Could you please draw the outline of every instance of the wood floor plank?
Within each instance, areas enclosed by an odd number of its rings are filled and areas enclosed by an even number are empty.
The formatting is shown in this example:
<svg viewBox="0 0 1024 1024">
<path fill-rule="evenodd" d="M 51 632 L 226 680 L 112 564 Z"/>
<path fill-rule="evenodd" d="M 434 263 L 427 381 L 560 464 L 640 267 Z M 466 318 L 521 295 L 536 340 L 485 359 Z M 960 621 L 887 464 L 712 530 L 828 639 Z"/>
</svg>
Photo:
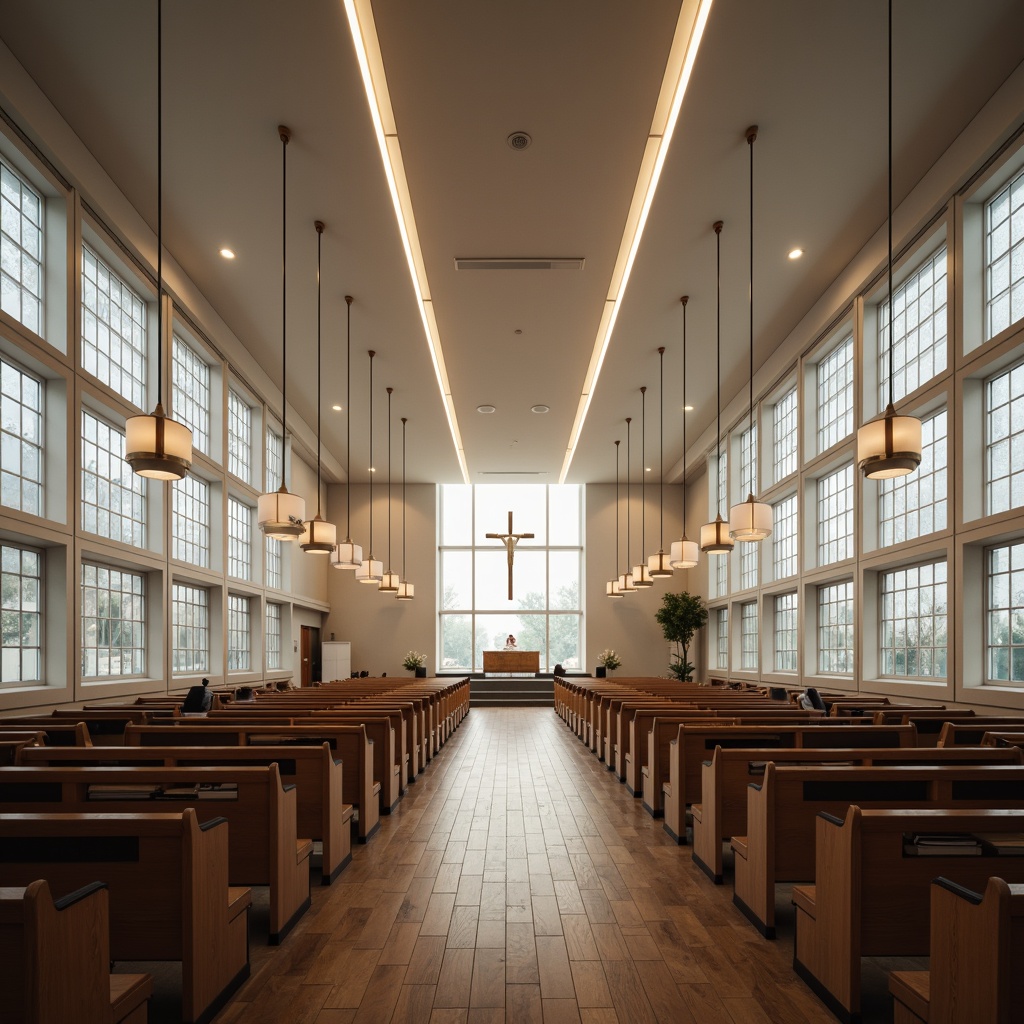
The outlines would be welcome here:
<svg viewBox="0 0 1024 1024">
<path fill-rule="evenodd" d="M 470 1000 L 471 1008 L 483 1007 L 488 1008 L 505 1007 L 506 974 L 505 969 L 505 951 L 496 949 L 477 949 L 472 974 L 472 988 Z"/>
</svg>

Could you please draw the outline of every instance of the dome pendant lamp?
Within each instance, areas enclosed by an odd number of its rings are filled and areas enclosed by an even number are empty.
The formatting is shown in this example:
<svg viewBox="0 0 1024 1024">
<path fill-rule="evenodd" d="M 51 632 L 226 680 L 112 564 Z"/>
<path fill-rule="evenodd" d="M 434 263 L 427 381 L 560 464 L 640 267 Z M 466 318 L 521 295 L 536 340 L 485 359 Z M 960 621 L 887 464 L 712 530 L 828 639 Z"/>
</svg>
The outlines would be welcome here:
<svg viewBox="0 0 1024 1024">
<path fill-rule="evenodd" d="M 618 563 L 619 541 L 619 454 L 620 440 L 614 441 L 616 453 L 616 535 L 614 565 Z M 617 576 L 606 582 L 606 597 L 621 599 L 622 595 L 619 590 L 619 580 Z"/>
<path fill-rule="evenodd" d="M 653 586 L 653 581 L 650 576 L 647 563 L 643 559 L 643 551 L 645 544 L 645 526 L 646 516 L 645 493 L 645 430 L 646 418 L 645 403 L 646 385 L 640 388 L 642 401 L 642 444 L 641 467 L 641 539 L 640 556 L 641 560 L 632 570 L 634 587 L 645 588 Z"/>
<path fill-rule="evenodd" d="M 332 553 L 336 542 L 336 529 L 333 523 L 325 521 L 321 514 L 321 328 L 321 254 L 324 225 L 322 221 L 316 221 L 317 241 L 317 512 L 315 517 L 305 523 L 305 533 L 300 546 L 305 553 L 328 555 Z"/>
<path fill-rule="evenodd" d="M 282 165 L 282 447 L 282 483 L 278 491 L 261 494 L 258 500 L 258 525 L 265 536 L 283 540 L 295 540 L 304 533 L 305 501 L 301 496 L 290 494 L 286 484 L 287 407 L 286 280 L 286 246 L 287 146 L 291 136 L 290 130 L 284 126 L 278 126 L 278 132 L 282 145 L 283 160 Z"/>
<path fill-rule="evenodd" d="M 392 564 L 392 549 L 391 542 L 392 510 L 391 506 L 392 484 L 391 462 L 392 446 L 392 437 L 391 433 L 392 421 L 391 405 L 393 388 L 387 387 L 388 403 L 388 498 L 387 502 L 388 514 L 388 566 Z M 383 574 L 378 589 L 380 593 L 397 594 L 401 580 L 398 573 L 393 572 L 390 567 Z"/>
<path fill-rule="evenodd" d="M 383 577 L 383 566 L 381 561 L 375 559 L 372 552 L 373 536 L 373 476 L 374 472 L 373 455 L 373 362 L 376 352 L 369 349 L 369 467 L 369 481 L 368 485 L 369 497 L 368 501 L 369 519 L 369 544 L 367 557 L 363 559 L 359 567 L 356 571 L 356 581 L 365 584 L 379 584 Z"/>
<path fill-rule="evenodd" d="M 153 412 L 148 415 L 135 415 L 126 420 L 125 445 L 125 460 L 135 474 L 147 478 L 162 480 L 181 480 L 187 473 L 192 463 L 192 432 L 187 426 L 167 417 L 162 403 L 163 391 L 163 362 L 164 298 L 162 281 L 162 0 L 158 0 L 157 55 L 157 265 L 157 401 Z"/>
<path fill-rule="evenodd" d="M 747 129 L 746 137 L 750 156 L 750 278 L 749 285 L 750 381 L 749 415 L 750 463 L 751 468 L 750 489 L 746 500 L 730 507 L 730 536 L 736 541 L 748 543 L 761 541 L 771 535 L 773 523 L 771 506 L 755 499 L 753 491 L 756 487 L 757 449 L 758 435 L 755 431 L 753 393 L 754 353 L 753 304 L 753 270 L 754 260 L 753 221 L 754 180 L 753 169 L 753 144 L 757 136 L 757 125 Z"/>
<path fill-rule="evenodd" d="M 402 514 L 402 526 L 403 538 L 402 542 L 403 560 L 402 577 L 396 595 L 396 599 L 406 601 L 414 599 L 414 585 L 408 582 L 406 572 L 407 545 L 406 522 L 407 509 L 406 486 L 406 433 L 407 417 L 402 417 L 402 496 L 403 509 Z"/>
<path fill-rule="evenodd" d="M 882 416 L 861 426 L 857 435 L 857 454 L 859 467 L 866 479 L 887 479 L 910 474 L 918 468 L 922 455 L 922 423 L 915 417 L 897 414 L 894 405 L 894 371 L 893 360 L 894 340 L 893 269 L 892 104 L 893 85 L 892 32 L 892 0 L 889 0 L 888 11 L 888 303 L 888 360 L 889 400 Z"/>
<path fill-rule="evenodd" d="M 631 417 L 626 417 L 627 431 L 627 455 L 626 488 L 627 521 L 626 538 L 626 572 L 619 576 L 619 591 L 621 595 L 637 593 L 637 589 L 634 585 L 633 575 L 629 565 L 630 519 L 630 431 Z"/>
<path fill-rule="evenodd" d="M 735 545 L 728 533 L 728 524 L 722 518 L 719 504 L 720 494 L 721 430 L 721 286 L 720 237 L 723 226 L 723 221 L 718 221 L 713 225 L 716 236 L 716 341 L 717 360 L 716 381 L 717 406 L 716 449 L 716 470 L 715 493 L 717 513 L 715 520 L 702 526 L 700 534 L 700 548 L 706 554 L 725 555 L 732 551 Z"/>
<path fill-rule="evenodd" d="M 351 471 L 351 308 L 354 297 L 346 295 L 347 333 L 346 376 L 346 539 L 336 545 L 331 557 L 331 566 L 338 569 L 358 570 L 362 561 L 362 547 L 352 541 L 350 528 L 351 518 L 351 488 L 352 484 Z"/>
<path fill-rule="evenodd" d="M 689 296 L 683 296 L 680 301 L 683 309 L 683 431 L 682 530 L 680 540 L 673 542 L 670 549 L 670 563 L 674 569 L 684 570 L 695 567 L 699 560 L 699 547 L 697 543 L 688 539 L 685 531 L 686 509 L 686 494 L 685 471 L 687 447 L 686 442 L 686 313 Z"/>
<path fill-rule="evenodd" d="M 663 415 L 664 389 L 663 360 L 665 349 L 662 345 L 658 350 L 659 354 L 660 386 L 659 408 L 660 422 L 660 435 L 659 522 L 659 551 L 648 558 L 648 569 L 651 577 L 670 577 L 674 574 L 669 561 L 669 556 L 665 553 L 663 541 L 664 535 L 664 504 L 663 500 L 664 458 L 664 419 Z"/>
</svg>

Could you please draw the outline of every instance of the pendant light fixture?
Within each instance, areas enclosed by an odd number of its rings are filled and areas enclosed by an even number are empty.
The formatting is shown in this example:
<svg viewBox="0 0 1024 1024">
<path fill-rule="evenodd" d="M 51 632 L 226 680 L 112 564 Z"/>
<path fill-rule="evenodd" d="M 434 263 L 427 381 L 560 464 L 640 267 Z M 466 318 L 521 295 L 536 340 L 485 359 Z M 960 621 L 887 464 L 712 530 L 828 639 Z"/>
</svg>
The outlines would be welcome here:
<svg viewBox="0 0 1024 1024">
<path fill-rule="evenodd" d="M 749 311 L 749 435 L 751 476 L 750 489 L 746 500 L 732 506 L 730 510 L 730 535 L 736 542 L 759 542 L 771 535 L 773 523 L 771 506 L 755 499 L 758 437 L 759 431 L 755 434 L 753 392 L 754 356 L 753 283 L 754 250 L 753 233 L 754 220 L 753 207 L 754 196 L 753 145 L 757 135 L 757 126 L 751 126 L 746 133 L 750 157 L 750 246 Z"/>
<path fill-rule="evenodd" d="M 614 565 L 617 566 L 619 554 L 619 458 L 620 440 L 615 440 L 616 462 L 616 483 L 615 502 L 616 524 L 616 537 L 614 553 Z M 619 580 L 617 576 L 614 577 L 606 582 L 606 597 L 621 599 L 622 595 L 619 589 Z"/>
<path fill-rule="evenodd" d="M 626 487 L 627 522 L 625 552 L 626 556 L 626 572 L 619 576 L 619 594 L 633 594 L 637 592 L 633 579 L 633 574 L 630 568 L 629 550 L 630 540 L 630 482 L 631 444 L 630 440 L 631 430 L 631 417 L 627 417 L 625 421 L 627 426 L 627 454 Z"/>
<path fill-rule="evenodd" d="M 695 567 L 699 560 L 699 547 L 697 543 L 688 539 L 685 532 L 686 512 L 686 491 L 685 472 L 687 448 L 686 411 L 686 356 L 687 346 L 686 313 L 689 296 L 683 296 L 680 300 L 683 311 L 683 387 L 682 391 L 683 411 L 683 439 L 682 520 L 682 527 L 680 540 L 673 542 L 670 551 L 670 563 L 674 569 L 682 570 Z"/>
<path fill-rule="evenodd" d="M 192 432 L 187 426 L 167 417 L 162 403 L 163 391 L 163 364 L 164 298 L 162 281 L 162 0 L 157 1 L 157 206 L 157 389 L 157 401 L 153 412 L 148 415 L 136 415 L 126 419 L 125 460 L 136 475 L 161 480 L 174 480 L 183 478 L 189 470 L 192 460 Z"/>
<path fill-rule="evenodd" d="M 392 563 L 392 509 L 391 505 L 392 487 L 391 459 L 392 451 L 392 400 L 393 388 L 389 387 L 386 389 L 388 397 L 388 480 L 387 484 L 388 534 L 388 569 L 383 574 L 378 589 L 380 593 L 397 594 L 400 582 L 399 574 L 392 571 L 390 567 Z"/>
<path fill-rule="evenodd" d="M 642 402 L 642 443 L 641 466 L 641 531 L 640 562 L 632 568 L 633 585 L 638 588 L 645 588 L 653 586 L 653 581 L 650 576 L 647 563 L 644 558 L 646 513 L 645 494 L 645 476 L 646 472 L 645 459 L 645 437 L 646 409 L 645 402 L 646 386 L 640 387 Z"/>
<path fill-rule="evenodd" d="M 333 523 L 325 521 L 321 514 L 321 318 L 321 256 L 324 225 L 323 221 L 316 221 L 314 226 L 317 232 L 317 512 L 314 518 L 306 522 L 301 548 L 305 553 L 328 555 L 333 551 L 336 541 L 336 529 Z"/>
<path fill-rule="evenodd" d="M 664 418 L 663 414 L 664 398 L 664 374 L 663 370 L 665 349 L 662 345 L 658 350 L 659 354 L 659 382 L 660 450 L 659 457 L 660 463 L 659 476 L 659 551 L 648 558 L 648 566 L 649 574 L 652 578 L 661 577 L 670 577 L 674 574 L 669 561 L 669 556 L 665 553 L 663 541 L 664 535 Z"/>
<path fill-rule="evenodd" d="M 287 325 L 286 306 L 287 291 L 286 284 L 286 244 L 287 148 L 291 135 L 290 130 L 282 125 L 277 128 L 282 145 L 282 482 L 279 490 L 261 494 L 258 500 L 258 526 L 267 537 L 284 540 L 294 540 L 304 533 L 305 501 L 301 496 L 292 494 L 288 491 L 286 483 L 287 447 L 287 353 L 286 330 Z"/>
<path fill-rule="evenodd" d="M 402 450 L 403 454 L 402 465 L 402 531 L 403 535 L 402 546 L 403 555 L 402 562 L 402 577 L 397 590 L 396 599 L 405 601 L 414 599 L 414 585 L 407 581 L 406 569 L 407 547 L 406 522 L 407 509 L 406 486 L 406 432 L 407 418 L 402 416 Z"/>
<path fill-rule="evenodd" d="M 336 546 L 331 558 L 331 565 L 336 569 L 358 570 L 362 561 L 362 547 L 352 541 L 350 528 L 351 520 L 351 493 L 352 487 L 351 464 L 351 307 L 354 298 L 350 295 L 345 295 L 346 305 L 347 338 L 346 355 L 346 512 L 346 538 Z"/>
<path fill-rule="evenodd" d="M 721 282 L 720 237 L 724 222 L 718 221 L 713 225 L 716 236 L 716 339 L 717 360 L 716 381 L 717 408 L 715 497 L 717 514 L 715 520 L 702 526 L 700 536 L 700 546 L 702 551 L 709 554 L 724 555 L 732 551 L 735 543 L 729 536 L 727 523 L 722 519 L 720 505 L 721 421 Z"/>
<path fill-rule="evenodd" d="M 375 469 L 373 462 L 373 360 L 376 353 L 369 349 L 369 472 L 368 495 L 369 523 L 369 544 L 367 557 L 363 559 L 359 567 L 356 571 L 356 581 L 365 584 L 379 584 L 383 577 L 383 566 L 381 561 L 375 559 L 372 552 L 373 538 L 373 477 Z"/>
<path fill-rule="evenodd" d="M 897 415 L 894 404 L 894 380 L 893 357 L 894 343 L 893 264 L 892 107 L 893 82 L 892 35 L 892 0 L 889 0 L 888 9 L 888 307 L 888 358 L 889 400 L 882 416 L 861 426 L 857 435 L 857 449 L 858 463 L 864 476 L 869 479 L 886 479 L 906 475 L 915 471 L 921 462 L 922 452 L 922 423 L 915 416 Z"/>
</svg>

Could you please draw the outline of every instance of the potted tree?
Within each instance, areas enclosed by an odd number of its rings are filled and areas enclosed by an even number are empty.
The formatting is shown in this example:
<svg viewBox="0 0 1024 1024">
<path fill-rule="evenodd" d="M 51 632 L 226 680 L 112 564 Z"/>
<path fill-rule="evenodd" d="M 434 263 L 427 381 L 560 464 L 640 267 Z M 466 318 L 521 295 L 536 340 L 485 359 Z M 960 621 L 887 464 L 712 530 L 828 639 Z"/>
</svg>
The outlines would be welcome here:
<svg viewBox="0 0 1024 1024">
<path fill-rule="evenodd" d="M 680 681 L 691 681 L 694 667 L 688 660 L 688 650 L 696 632 L 706 624 L 708 617 L 708 611 L 700 597 L 685 591 L 679 594 L 668 592 L 662 596 L 662 607 L 657 611 L 655 616 L 662 629 L 665 639 L 676 646 L 676 651 L 672 656 L 673 660 L 669 667 L 671 675 Z"/>
</svg>

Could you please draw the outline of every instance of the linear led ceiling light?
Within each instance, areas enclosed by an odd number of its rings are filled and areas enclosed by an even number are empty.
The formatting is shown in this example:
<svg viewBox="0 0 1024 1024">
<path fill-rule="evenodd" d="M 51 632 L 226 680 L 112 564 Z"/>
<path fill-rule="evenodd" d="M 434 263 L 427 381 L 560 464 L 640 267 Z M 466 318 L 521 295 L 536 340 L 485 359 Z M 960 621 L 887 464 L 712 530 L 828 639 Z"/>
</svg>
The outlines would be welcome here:
<svg viewBox="0 0 1024 1024">
<path fill-rule="evenodd" d="M 660 92 L 607 294 L 558 483 L 565 483 L 611 339 L 618 313 L 657 187 L 712 4 L 712 0 L 683 0 Z"/>
</svg>

